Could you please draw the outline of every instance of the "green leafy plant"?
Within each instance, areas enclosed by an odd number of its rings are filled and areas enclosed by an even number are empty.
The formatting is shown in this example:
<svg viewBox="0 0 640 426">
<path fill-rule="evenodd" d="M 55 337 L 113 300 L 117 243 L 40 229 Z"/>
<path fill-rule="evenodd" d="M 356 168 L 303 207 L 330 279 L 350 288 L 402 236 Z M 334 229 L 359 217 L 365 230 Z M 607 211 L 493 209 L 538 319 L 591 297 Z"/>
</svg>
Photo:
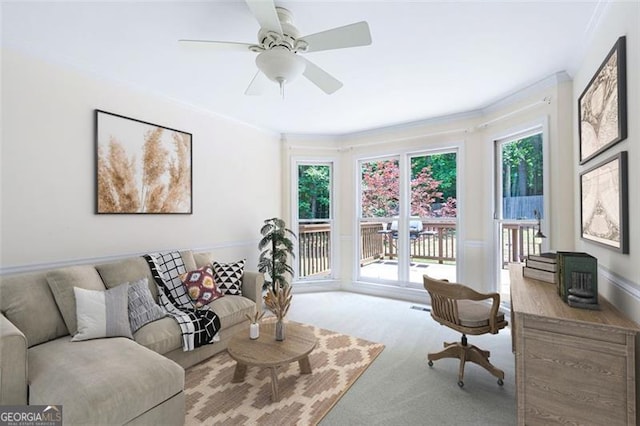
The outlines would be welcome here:
<svg viewBox="0 0 640 426">
<path fill-rule="evenodd" d="M 276 218 L 272 218 L 264 221 L 264 225 L 261 229 L 262 238 L 259 243 L 258 247 L 261 252 L 259 259 L 258 266 L 259 272 L 266 274 L 265 279 L 264 288 L 270 287 L 274 293 L 289 286 L 287 279 L 287 274 L 293 276 L 294 272 L 292 266 L 288 263 L 289 257 L 294 258 L 294 251 L 293 240 L 297 237 L 290 229 L 286 228 L 286 224 L 282 219 Z"/>
</svg>

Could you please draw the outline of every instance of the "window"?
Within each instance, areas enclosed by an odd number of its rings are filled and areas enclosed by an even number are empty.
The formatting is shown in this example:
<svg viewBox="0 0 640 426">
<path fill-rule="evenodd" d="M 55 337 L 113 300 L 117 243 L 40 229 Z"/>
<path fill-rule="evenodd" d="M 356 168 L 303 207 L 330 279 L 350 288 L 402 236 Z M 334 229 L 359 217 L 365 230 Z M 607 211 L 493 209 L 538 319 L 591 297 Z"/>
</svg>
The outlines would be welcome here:
<svg viewBox="0 0 640 426">
<path fill-rule="evenodd" d="M 508 301 L 509 285 L 508 262 L 521 262 L 530 254 L 539 254 L 542 250 L 543 241 L 535 237 L 538 230 L 538 218 L 545 219 L 545 185 L 544 132 L 541 125 L 536 128 L 495 141 L 496 168 L 495 173 L 495 219 L 497 231 L 497 262 L 499 289 L 504 298 Z"/>
<path fill-rule="evenodd" d="M 359 160 L 359 260 L 359 279 L 365 281 L 395 282 L 396 284 L 422 287 L 422 275 L 428 271 L 435 276 L 455 281 L 456 277 L 457 157 L 457 152 L 431 152 L 374 159 Z"/>
<path fill-rule="evenodd" d="M 332 276 L 332 237 L 333 233 L 332 192 L 333 178 L 332 163 L 321 163 L 299 162 L 296 165 L 296 188 L 297 212 L 296 219 L 298 231 L 298 254 L 297 275 L 299 279 L 317 279 Z"/>
</svg>

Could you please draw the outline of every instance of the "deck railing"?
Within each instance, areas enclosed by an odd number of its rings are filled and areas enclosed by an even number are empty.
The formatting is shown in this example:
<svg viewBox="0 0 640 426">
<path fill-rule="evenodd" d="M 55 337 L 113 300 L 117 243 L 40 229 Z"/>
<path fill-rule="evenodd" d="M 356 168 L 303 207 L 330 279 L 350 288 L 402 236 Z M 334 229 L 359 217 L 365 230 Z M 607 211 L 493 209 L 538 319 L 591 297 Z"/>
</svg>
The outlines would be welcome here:
<svg viewBox="0 0 640 426">
<path fill-rule="evenodd" d="M 361 266 L 383 257 L 384 255 L 384 239 L 380 232 L 384 229 L 382 223 L 370 222 L 360 224 L 361 232 L 361 249 L 360 264 Z"/>
<path fill-rule="evenodd" d="M 330 225 L 325 223 L 317 224 L 300 224 L 298 232 L 299 262 L 299 277 L 306 277 L 314 275 L 326 274 L 330 272 L 331 265 L 330 262 L 330 248 L 331 244 Z"/>
<path fill-rule="evenodd" d="M 411 233 L 410 238 L 410 255 L 412 259 L 434 260 L 441 264 L 445 261 L 455 261 L 456 227 L 456 223 L 452 221 L 442 220 L 436 221 L 426 221 L 422 223 L 423 228 L 421 232 Z M 380 223 L 382 230 L 378 231 L 381 234 L 384 250 L 380 257 L 385 257 L 391 259 L 397 256 L 397 232 L 391 232 L 389 223 Z"/>
<path fill-rule="evenodd" d="M 537 231 L 537 227 L 535 223 L 502 223 L 502 262 L 503 268 L 506 268 L 508 263 L 513 262 L 521 262 L 530 254 L 539 254 L 541 250 L 541 244 L 534 238 Z"/>
<path fill-rule="evenodd" d="M 331 240 L 330 225 L 325 223 L 301 224 L 298 231 L 299 257 L 299 278 L 327 274 L 331 271 L 330 252 Z M 441 264 L 447 261 L 456 261 L 456 223 L 441 221 L 425 221 L 421 232 L 410 237 L 410 256 L 414 259 L 436 261 Z M 360 265 L 364 266 L 380 259 L 392 259 L 397 257 L 397 236 L 388 230 L 390 227 L 388 222 L 362 222 L 360 226 L 361 244 Z M 502 224 L 503 263 L 505 267 L 509 262 L 522 261 L 527 255 L 540 253 L 540 245 L 534 238 L 537 228 L 535 224 Z"/>
</svg>

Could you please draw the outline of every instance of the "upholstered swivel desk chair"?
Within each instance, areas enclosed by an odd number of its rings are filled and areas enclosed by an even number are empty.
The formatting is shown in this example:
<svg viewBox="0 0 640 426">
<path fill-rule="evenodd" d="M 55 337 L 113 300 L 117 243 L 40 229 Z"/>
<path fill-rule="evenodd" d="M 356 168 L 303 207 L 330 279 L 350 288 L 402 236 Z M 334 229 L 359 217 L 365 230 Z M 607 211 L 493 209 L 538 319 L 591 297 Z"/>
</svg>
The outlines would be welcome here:
<svg viewBox="0 0 640 426">
<path fill-rule="evenodd" d="M 481 294 L 461 284 L 434 279 L 424 274 L 424 286 L 431 298 L 431 315 L 433 319 L 443 325 L 462 333 L 461 342 L 444 343 L 445 348 L 442 352 L 428 354 L 429 366 L 433 366 L 433 361 L 444 358 L 456 358 L 460 360 L 458 383 L 460 387 L 464 386 L 463 378 L 465 362 L 469 361 L 479 365 L 498 378 L 498 384 L 503 386 L 504 372 L 492 365 L 489 361 L 490 352 L 468 344 L 466 335 L 496 334 L 508 324 L 504 317 L 504 313 L 499 311 L 500 297 L 498 293 Z M 490 304 L 485 301 L 489 299 L 493 300 Z"/>
</svg>

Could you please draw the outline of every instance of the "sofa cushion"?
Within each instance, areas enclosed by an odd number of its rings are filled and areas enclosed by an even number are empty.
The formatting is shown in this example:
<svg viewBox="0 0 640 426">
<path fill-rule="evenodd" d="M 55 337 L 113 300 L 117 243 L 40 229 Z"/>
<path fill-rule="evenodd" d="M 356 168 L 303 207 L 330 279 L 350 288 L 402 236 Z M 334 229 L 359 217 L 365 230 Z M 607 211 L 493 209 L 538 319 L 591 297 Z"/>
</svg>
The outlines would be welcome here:
<svg viewBox="0 0 640 426">
<path fill-rule="evenodd" d="M 182 348 L 182 336 L 180 328 L 175 320 L 171 317 L 166 317 L 159 320 L 146 324 L 134 333 L 134 340 L 141 345 L 151 350 L 160 354 L 165 354 L 173 350 Z"/>
<path fill-rule="evenodd" d="M 155 302 L 148 286 L 148 278 L 143 279 L 129 284 L 128 293 L 129 322 L 132 334 L 146 324 L 164 317 L 166 315 L 162 308 Z"/>
<path fill-rule="evenodd" d="M 126 338 L 98 339 L 81 342 L 71 342 L 69 338 L 65 337 L 30 348 L 28 355 L 30 391 L 30 405 L 63 405 L 64 424 L 124 424 L 182 391 L 184 387 L 184 370 L 176 363 Z"/>
<path fill-rule="evenodd" d="M 247 320 L 245 314 L 251 316 L 255 313 L 256 303 L 248 298 L 241 296 L 226 295 L 225 297 L 217 299 L 207 305 L 219 316 L 221 323 L 221 329 L 224 329 L 241 322 Z"/>
<path fill-rule="evenodd" d="M 195 304 L 196 308 L 199 308 L 212 301 L 224 295 L 218 290 L 214 279 L 212 266 L 206 264 L 206 266 L 187 272 L 180 277 L 184 286 L 185 286 L 190 297 Z"/>
<path fill-rule="evenodd" d="M 75 287 L 74 292 L 76 304 L 77 333 L 73 336 L 72 341 L 79 341 L 109 337 L 122 337 L 133 338 L 129 322 L 128 309 L 128 286 L 120 286 L 102 291 L 88 290 Z"/>
<path fill-rule="evenodd" d="M 111 288 L 124 283 L 131 283 L 146 277 L 148 280 L 149 288 L 154 299 L 157 301 L 158 291 L 151 271 L 146 261 L 142 256 L 123 259 L 123 260 L 97 265 L 96 269 L 100 275 L 106 287 Z"/>
<path fill-rule="evenodd" d="M 158 297 L 158 292 L 156 284 L 148 264 L 143 256 L 136 256 L 112 262 L 96 265 L 95 268 L 100 275 L 106 287 L 109 288 L 125 283 L 129 283 L 137 281 L 145 277 L 148 279 L 149 288 L 155 301 Z M 185 250 L 179 252 L 185 264 L 186 270 L 193 270 L 197 268 L 193 253 L 189 250 Z"/>
<path fill-rule="evenodd" d="M 221 292 L 226 295 L 242 295 L 242 279 L 244 272 L 244 268 L 246 261 L 245 259 L 231 263 L 221 263 L 214 261 L 212 265 L 215 275 L 215 280 L 218 287 Z"/>
<path fill-rule="evenodd" d="M 48 283 L 45 272 L 34 272 L 0 277 L 0 310 L 10 322 L 18 328 L 25 336 L 29 347 L 70 334 L 66 326 Z"/>
<path fill-rule="evenodd" d="M 77 287 L 90 290 L 105 290 L 105 287 L 98 273 L 94 267 L 89 265 L 82 266 L 73 266 L 50 271 L 46 274 L 47 280 L 56 301 L 58 307 L 70 334 L 73 335 L 77 332 L 76 309 L 75 298 L 73 288 Z"/>
<path fill-rule="evenodd" d="M 215 259 L 214 253 L 212 252 L 199 252 L 197 253 L 193 253 L 194 260 L 196 264 L 196 267 L 199 268 L 207 265 L 212 263 Z"/>
<path fill-rule="evenodd" d="M 182 348 L 181 330 L 174 319 L 169 317 L 164 318 L 147 324 L 134 333 L 134 340 L 140 344 L 160 354 L 165 354 L 171 351 Z M 219 316 L 222 331 L 234 325 L 246 320 L 245 314 L 250 315 L 254 314 L 256 306 L 255 302 L 242 296 L 226 296 L 215 300 L 207 306 Z"/>
</svg>

